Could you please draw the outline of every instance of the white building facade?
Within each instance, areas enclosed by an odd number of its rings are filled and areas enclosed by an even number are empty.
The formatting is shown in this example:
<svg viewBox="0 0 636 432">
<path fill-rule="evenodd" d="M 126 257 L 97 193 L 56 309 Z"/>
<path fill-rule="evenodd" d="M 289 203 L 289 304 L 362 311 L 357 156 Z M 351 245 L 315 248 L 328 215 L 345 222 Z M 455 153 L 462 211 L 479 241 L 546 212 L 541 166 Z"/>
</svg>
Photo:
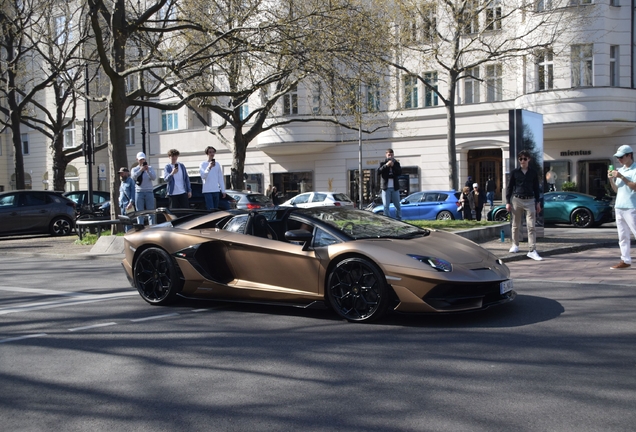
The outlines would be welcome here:
<svg viewBox="0 0 636 432">
<path fill-rule="evenodd" d="M 457 90 L 456 107 L 456 156 L 461 186 L 469 175 L 482 186 L 490 175 L 497 181 L 497 200 L 504 196 L 509 154 L 509 110 L 524 109 L 542 114 L 544 125 L 544 171 L 553 170 L 557 176 L 556 187 L 560 190 L 565 182 L 574 182 L 579 191 L 596 196 L 607 189 L 606 172 L 616 148 L 623 144 L 636 144 L 636 103 L 634 41 L 634 4 L 625 0 L 582 0 L 583 6 L 595 9 L 588 27 L 574 31 L 576 37 L 555 53 L 551 51 L 537 52 L 506 64 L 484 64 L 471 73 L 474 78 L 462 80 Z M 395 81 L 394 97 L 381 103 L 382 109 L 374 118 L 385 116 L 386 126 L 372 133 L 359 136 L 357 131 L 322 122 L 292 124 L 260 134 L 249 145 L 245 162 L 245 179 L 253 191 L 265 192 L 271 184 L 288 197 L 307 190 L 329 190 L 347 193 L 355 200 L 358 195 L 357 182 L 359 166 L 363 169 L 364 201 L 370 200 L 379 189 L 376 171 L 388 148 L 392 148 L 408 179 L 410 192 L 434 189 L 448 190 L 449 181 L 446 108 L 420 83 L 399 75 Z M 207 146 L 213 145 L 229 182 L 232 154 L 186 107 L 175 111 L 146 110 L 145 135 L 141 133 L 141 115 L 128 124 L 128 158 L 132 165 L 138 151 L 144 150 L 150 163 L 160 173 L 168 162 L 167 152 L 174 147 L 181 152 L 180 160 L 195 181 Z M 51 163 L 47 144 L 37 132 L 24 130 L 28 151 L 25 155 L 25 169 L 33 189 L 47 188 Z M 301 86 L 279 102 L 278 115 L 288 117 L 312 115 L 317 100 L 314 88 Z M 0 187 L 11 190 L 12 148 L 8 134 L 0 134 Z M 67 189 L 85 189 L 87 185 L 87 168 L 79 158 L 67 169 Z M 93 189 L 108 190 L 105 171 L 108 163 L 106 151 L 97 153 L 93 176 Z M 443 91 L 444 81 L 442 71 L 424 72 Z M 107 137 L 106 130 L 95 130 L 96 142 Z M 73 136 L 81 141 L 81 121 Z M 244 108 L 249 112 L 251 100 Z"/>
</svg>

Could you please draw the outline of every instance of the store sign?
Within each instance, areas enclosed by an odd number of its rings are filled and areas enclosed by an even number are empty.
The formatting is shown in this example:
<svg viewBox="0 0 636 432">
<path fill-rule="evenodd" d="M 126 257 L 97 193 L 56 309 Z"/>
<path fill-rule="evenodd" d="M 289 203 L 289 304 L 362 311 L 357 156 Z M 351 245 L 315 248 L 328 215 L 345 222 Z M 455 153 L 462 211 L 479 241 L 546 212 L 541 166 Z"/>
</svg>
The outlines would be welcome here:
<svg viewBox="0 0 636 432">
<path fill-rule="evenodd" d="M 593 153 L 591 151 L 587 150 L 579 150 L 577 151 L 567 150 L 560 153 L 560 156 L 585 156 L 590 155 Z"/>
</svg>

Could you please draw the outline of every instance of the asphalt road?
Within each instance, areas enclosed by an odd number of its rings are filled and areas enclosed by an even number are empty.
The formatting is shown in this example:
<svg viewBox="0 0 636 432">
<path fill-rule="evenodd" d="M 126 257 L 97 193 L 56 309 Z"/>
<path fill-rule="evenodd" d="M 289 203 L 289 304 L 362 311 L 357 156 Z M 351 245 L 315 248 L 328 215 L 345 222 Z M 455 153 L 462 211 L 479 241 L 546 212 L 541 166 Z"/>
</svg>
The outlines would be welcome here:
<svg viewBox="0 0 636 432">
<path fill-rule="evenodd" d="M 3 256 L 0 263 L 0 429 L 10 431 L 114 431 L 214 430 L 223 431 L 279 431 L 284 430 L 345 431 L 632 431 L 636 422 L 636 360 L 634 355 L 636 295 L 631 285 L 563 281 L 549 271 L 535 279 L 531 274 L 514 280 L 518 298 L 510 304 L 477 313 L 443 316 L 392 315 L 375 324 L 350 324 L 325 311 L 185 300 L 172 307 L 153 307 L 145 303 L 128 285 L 118 260 L 30 258 Z M 509 263 L 513 275 L 527 269 L 528 261 Z M 559 257 L 551 257 L 548 268 L 560 266 Z"/>
</svg>

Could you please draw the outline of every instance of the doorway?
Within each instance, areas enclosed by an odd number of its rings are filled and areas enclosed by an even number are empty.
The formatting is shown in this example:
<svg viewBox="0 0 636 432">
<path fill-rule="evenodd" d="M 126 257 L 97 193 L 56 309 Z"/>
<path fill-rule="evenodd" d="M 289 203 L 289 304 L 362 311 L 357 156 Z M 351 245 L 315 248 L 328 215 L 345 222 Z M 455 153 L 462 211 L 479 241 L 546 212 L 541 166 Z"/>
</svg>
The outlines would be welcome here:
<svg viewBox="0 0 636 432">
<path fill-rule="evenodd" d="M 579 180 L 578 191 L 597 197 L 602 197 L 606 195 L 611 195 L 611 189 L 608 182 L 607 171 L 611 160 L 603 159 L 605 160 L 580 161 L 579 164 L 578 176 Z"/>
<path fill-rule="evenodd" d="M 495 194 L 495 200 L 502 200 L 502 194 L 503 181 L 502 170 L 502 154 L 501 149 L 470 150 L 468 153 L 468 173 L 472 178 L 474 182 L 479 184 L 480 189 L 485 190 L 486 182 L 489 176 L 494 180 L 496 185 Z M 459 183 L 463 186 L 463 181 Z"/>
</svg>

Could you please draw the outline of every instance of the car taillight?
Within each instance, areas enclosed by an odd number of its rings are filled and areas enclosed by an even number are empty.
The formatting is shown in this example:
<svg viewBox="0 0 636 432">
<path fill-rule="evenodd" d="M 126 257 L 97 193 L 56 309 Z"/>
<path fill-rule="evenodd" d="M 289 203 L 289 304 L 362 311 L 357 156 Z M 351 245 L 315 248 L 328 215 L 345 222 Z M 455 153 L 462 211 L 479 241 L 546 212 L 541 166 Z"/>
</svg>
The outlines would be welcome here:
<svg viewBox="0 0 636 432">
<path fill-rule="evenodd" d="M 341 203 L 339 202 L 334 202 L 334 205 L 337 206 L 341 206 Z"/>
<path fill-rule="evenodd" d="M 67 202 L 66 205 L 70 206 L 75 210 L 76 208 L 76 204 L 73 202 Z"/>
<path fill-rule="evenodd" d="M 253 210 L 254 209 L 259 209 L 262 207 L 258 204 L 250 203 L 247 204 L 247 209 Z"/>
</svg>

